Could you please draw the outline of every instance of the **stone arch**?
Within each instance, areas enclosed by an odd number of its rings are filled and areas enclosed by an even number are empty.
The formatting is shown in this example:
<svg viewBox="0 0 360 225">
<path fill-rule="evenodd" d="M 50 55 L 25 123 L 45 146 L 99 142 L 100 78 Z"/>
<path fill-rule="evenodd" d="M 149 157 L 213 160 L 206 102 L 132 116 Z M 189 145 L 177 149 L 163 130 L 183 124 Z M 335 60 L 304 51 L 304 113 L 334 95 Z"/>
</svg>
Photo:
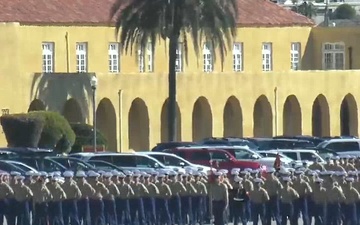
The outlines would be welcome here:
<svg viewBox="0 0 360 225">
<path fill-rule="evenodd" d="M 96 121 L 97 129 L 101 131 L 107 139 L 108 143 L 107 149 L 111 151 L 113 151 L 117 152 L 117 138 L 116 127 L 117 123 L 116 118 L 116 112 L 114 107 L 110 99 L 106 98 L 103 98 L 97 107 L 96 114 Z"/>
<path fill-rule="evenodd" d="M 312 110 L 312 135 L 315 136 L 321 137 L 326 136 L 330 136 L 330 115 L 328 102 L 325 96 L 321 94 L 316 97 L 316 98 L 313 103 Z"/>
<path fill-rule="evenodd" d="M 62 115 L 71 123 L 85 123 L 85 117 L 83 114 L 83 112 L 80 105 L 76 99 L 72 98 L 71 98 L 67 100 L 64 105 Z"/>
<path fill-rule="evenodd" d="M 149 121 L 148 107 L 142 98 L 136 98 L 132 103 L 129 111 L 128 120 L 128 127 L 129 145 L 129 149 L 132 149 L 136 151 L 140 151 L 149 150 L 150 146 L 149 139 L 150 126 Z"/>
<path fill-rule="evenodd" d="M 341 135 L 347 136 L 351 135 L 354 136 L 358 136 L 358 112 L 357 103 L 353 95 L 351 94 L 347 94 L 342 101 L 341 106 L 340 113 Z"/>
<path fill-rule="evenodd" d="M 227 99 L 224 109 L 223 118 L 223 136 L 226 137 L 243 137 L 243 122 L 242 109 L 239 100 L 234 96 L 232 96 Z"/>
<path fill-rule="evenodd" d="M 295 95 L 291 95 L 286 98 L 286 99 L 283 110 L 283 135 L 291 136 L 300 135 L 302 134 L 302 117 L 301 108 L 298 100 L 296 96 Z"/>
<path fill-rule="evenodd" d="M 203 139 L 208 137 L 212 137 L 212 131 L 213 127 L 212 114 L 211 108 L 207 98 L 206 98 L 202 96 L 198 98 L 194 105 L 193 109 L 192 118 L 192 135 L 193 141 L 199 141 Z"/>
<path fill-rule="evenodd" d="M 28 110 L 28 112 L 35 111 L 41 111 L 46 110 L 46 106 L 45 106 L 44 102 L 38 99 L 34 99 L 30 104 Z"/>
<path fill-rule="evenodd" d="M 161 116 L 161 142 L 167 142 L 169 141 L 168 130 L 168 98 L 164 103 L 162 107 Z M 180 109 L 177 103 L 176 104 L 176 141 L 181 141 L 181 114 Z"/>
<path fill-rule="evenodd" d="M 254 124 L 253 131 L 254 137 L 272 137 L 273 135 L 273 117 L 272 108 L 270 103 L 268 99 L 265 95 L 261 95 L 256 101 L 254 107 L 253 116 Z"/>
</svg>

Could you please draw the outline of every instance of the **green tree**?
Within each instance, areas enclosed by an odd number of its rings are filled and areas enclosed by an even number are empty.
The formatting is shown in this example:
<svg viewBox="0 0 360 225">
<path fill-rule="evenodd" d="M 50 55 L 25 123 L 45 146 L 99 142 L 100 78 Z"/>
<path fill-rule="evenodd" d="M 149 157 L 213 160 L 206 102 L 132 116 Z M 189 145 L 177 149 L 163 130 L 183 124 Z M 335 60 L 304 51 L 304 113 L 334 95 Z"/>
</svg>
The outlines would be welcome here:
<svg viewBox="0 0 360 225">
<path fill-rule="evenodd" d="M 338 6 L 332 15 L 333 19 L 351 19 L 355 18 L 356 14 L 356 11 L 351 5 L 347 4 L 343 4 L 339 6 Z"/>
<path fill-rule="evenodd" d="M 232 39 L 236 36 L 237 8 L 237 0 L 131 0 L 116 0 L 113 6 L 110 14 L 111 18 L 115 20 L 116 26 L 116 34 L 120 36 L 120 40 L 126 52 L 134 50 L 138 51 L 145 48 L 150 40 L 153 51 L 157 41 L 161 38 L 169 41 L 169 46 L 168 53 L 169 59 L 168 88 L 169 92 L 168 115 L 168 123 L 169 141 L 176 141 L 176 68 L 177 50 L 180 38 L 183 43 L 183 47 L 185 58 L 187 64 L 188 37 L 190 36 L 192 40 L 195 52 L 198 56 L 204 41 L 212 46 L 211 50 L 215 53 L 215 48 L 220 55 L 222 65 L 228 48 L 232 48 Z"/>
<path fill-rule="evenodd" d="M 296 12 L 305 16 L 311 19 L 314 16 L 316 16 L 316 6 L 315 8 L 312 2 L 303 2 L 302 4 L 292 7 L 292 11 Z"/>
<path fill-rule="evenodd" d="M 75 123 L 70 123 L 71 127 L 74 132 L 75 132 L 76 136 L 75 142 L 73 146 L 71 151 L 72 153 L 81 152 L 83 146 L 89 146 L 93 145 L 93 137 L 94 139 L 93 130 L 93 126 L 87 124 Z M 102 145 L 107 146 L 107 140 L 104 135 L 101 131 L 97 130 L 96 138 L 97 142 L 97 145 Z"/>
</svg>

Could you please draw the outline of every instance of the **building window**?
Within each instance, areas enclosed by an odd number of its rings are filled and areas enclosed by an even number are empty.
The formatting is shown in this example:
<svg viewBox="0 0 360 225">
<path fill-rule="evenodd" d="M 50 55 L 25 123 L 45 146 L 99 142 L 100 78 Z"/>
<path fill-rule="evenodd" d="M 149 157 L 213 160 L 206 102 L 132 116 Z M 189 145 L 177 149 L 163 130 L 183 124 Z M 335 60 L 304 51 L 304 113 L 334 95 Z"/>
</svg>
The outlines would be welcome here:
<svg viewBox="0 0 360 225">
<path fill-rule="evenodd" d="M 262 46 L 262 67 L 263 71 L 272 71 L 272 43 L 263 43 Z"/>
<path fill-rule="evenodd" d="M 42 69 L 43 73 L 50 73 L 54 72 L 54 43 L 52 42 L 45 42 L 43 43 L 42 44 L 42 61 L 43 59 L 42 65 Z"/>
<path fill-rule="evenodd" d="M 343 43 L 327 43 L 323 44 L 323 69 L 326 70 L 343 70 L 345 66 L 345 44 Z"/>
<path fill-rule="evenodd" d="M 243 43 L 234 43 L 233 50 L 233 68 L 234 72 L 239 72 L 243 71 Z"/>
<path fill-rule="evenodd" d="M 179 42 L 178 47 L 176 51 L 176 61 L 175 68 L 176 72 L 182 72 L 183 70 L 183 45 L 184 44 L 180 43 Z"/>
<path fill-rule="evenodd" d="M 111 43 L 110 42 L 108 51 L 109 59 L 109 72 L 112 73 L 118 73 L 120 69 L 119 70 L 120 64 L 119 56 L 120 50 L 120 44 L 118 43 Z"/>
<path fill-rule="evenodd" d="M 296 43 L 291 43 L 290 58 L 291 56 L 291 69 L 294 70 L 298 70 L 300 69 L 301 51 L 301 44 L 298 42 L 294 42 Z"/>
<path fill-rule="evenodd" d="M 82 73 L 87 72 L 87 43 L 81 42 L 83 43 L 76 43 L 76 55 L 77 59 L 76 70 L 78 73 Z"/>
<path fill-rule="evenodd" d="M 154 55 L 152 49 L 152 44 L 150 43 L 148 43 L 146 47 L 146 51 L 145 53 L 143 48 L 142 48 L 138 50 L 138 59 L 139 71 L 140 73 L 147 72 L 153 72 L 154 62 Z M 145 68 L 147 69 L 145 72 Z"/>
<path fill-rule="evenodd" d="M 152 47 L 152 43 L 148 43 L 147 46 L 147 72 L 153 72 L 154 62 L 154 55 Z"/>
<path fill-rule="evenodd" d="M 212 72 L 213 70 L 213 52 L 212 47 L 210 43 L 205 43 L 203 49 L 203 54 L 204 66 L 203 71 L 206 72 Z"/>
</svg>

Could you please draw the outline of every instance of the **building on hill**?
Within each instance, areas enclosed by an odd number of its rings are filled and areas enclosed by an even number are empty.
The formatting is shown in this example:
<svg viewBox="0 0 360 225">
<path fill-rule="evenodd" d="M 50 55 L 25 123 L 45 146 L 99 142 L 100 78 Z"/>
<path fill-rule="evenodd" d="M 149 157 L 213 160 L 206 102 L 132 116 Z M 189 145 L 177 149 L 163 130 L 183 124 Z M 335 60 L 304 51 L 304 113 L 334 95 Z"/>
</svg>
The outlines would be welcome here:
<svg viewBox="0 0 360 225">
<path fill-rule="evenodd" d="M 315 27 L 312 20 L 265 0 L 239 0 L 238 36 L 234 42 L 234 48 L 229 51 L 222 70 L 220 63 L 215 61 L 206 45 L 197 60 L 193 51 L 189 52 L 189 63 L 185 64 L 180 45 L 179 49 L 178 96 L 178 141 L 198 140 L 211 136 L 268 136 L 284 134 L 290 135 L 303 134 L 322 136 L 345 134 L 358 135 L 358 112 L 357 103 L 360 99 L 358 90 L 360 62 L 360 45 L 357 39 L 359 29 L 333 27 L 329 28 Z M 109 140 L 109 150 L 126 151 L 130 148 L 137 150 L 147 150 L 157 143 L 167 140 L 167 62 L 165 44 L 160 42 L 153 53 L 150 48 L 138 53 L 138 56 L 121 54 L 121 44 L 116 41 L 114 29 L 108 19 L 112 1 L 83 0 L 71 1 L 28 0 L 25 5 L 21 0 L 0 0 L 1 64 L 0 104 L 3 114 L 23 112 L 30 110 L 52 110 L 61 112 L 69 121 L 91 123 L 93 116 L 92 111 L 90 77 L 95 74 L 99 80 L 96 102 L 97 125 Z M 7 145 L 2 134 L 0 144 Z"/>
</svg>

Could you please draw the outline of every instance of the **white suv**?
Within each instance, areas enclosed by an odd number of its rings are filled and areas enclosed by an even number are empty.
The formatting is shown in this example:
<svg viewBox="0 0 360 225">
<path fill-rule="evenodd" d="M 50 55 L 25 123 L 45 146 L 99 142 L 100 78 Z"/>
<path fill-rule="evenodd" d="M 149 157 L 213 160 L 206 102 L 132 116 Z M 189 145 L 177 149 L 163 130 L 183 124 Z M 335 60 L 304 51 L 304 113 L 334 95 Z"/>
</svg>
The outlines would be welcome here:
<svg viewBox="0 0 360 225">
<path fill-rule="evenodd" d="M 320 148 L 332 150 L 338 154 L 341 155 L 350 155 L 359 157 L 360 155 L 360 139 L 330 139 L 332 140 L 327 140 L 319 144 L 317 147 Z"/>
</svg>

